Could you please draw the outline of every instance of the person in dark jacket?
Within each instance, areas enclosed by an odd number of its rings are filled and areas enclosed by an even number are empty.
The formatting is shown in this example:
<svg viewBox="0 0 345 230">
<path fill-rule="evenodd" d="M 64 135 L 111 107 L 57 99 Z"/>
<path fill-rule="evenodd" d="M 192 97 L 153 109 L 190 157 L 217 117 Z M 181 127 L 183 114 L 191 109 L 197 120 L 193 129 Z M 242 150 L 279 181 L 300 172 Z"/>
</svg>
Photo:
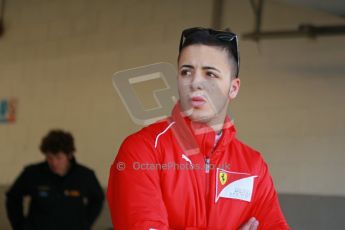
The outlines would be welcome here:
<svg viewBox="0 0 345 230">
<path fill-rule="evenodd" d="M 89 230 L 101 211 L 104 199 L 104 194 L 94 172 L 90 169 L 77 163 L 74 156 L 75 149 L 73 136 L 69 133 L 61 130 L 51 130 L 43 139 L 40 148 L 45 157 L 45 161 L 25 167 L 23 171 L 10 188 L 6 195 L 6 203 L 7 215 L 14 230 L 29 230 L 33 229 L 37 230 L 41 229 L 48 230 L 67 230 L 71 229 L 76 230 Z M 27 196 L 31 197 L 28 214 L 24 216 L 23 205 L 23 196 Z"/>
</svg>

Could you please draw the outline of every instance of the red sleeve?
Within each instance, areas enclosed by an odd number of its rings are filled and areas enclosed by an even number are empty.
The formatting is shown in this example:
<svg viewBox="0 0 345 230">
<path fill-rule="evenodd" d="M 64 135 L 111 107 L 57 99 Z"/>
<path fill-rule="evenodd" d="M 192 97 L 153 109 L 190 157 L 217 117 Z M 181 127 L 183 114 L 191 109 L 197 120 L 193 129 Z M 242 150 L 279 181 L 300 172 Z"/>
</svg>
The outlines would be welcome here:
<svg viewBox="0 0 345 230">
<path fill-rule="evenodd" d="M 253 215 L 259 222 L 259 230 L 291 230 L 287 223 L 282 212 L 280 207 L 278 198 L 277 193 L 274 187 L 273 181 L 270 175 L 267 164 L 262 160 L 261 174 L 258 179 L 259 181 L 257 186 L 257 190 L 254 196 L 254 211 Z"/>
<path fill-rule="evenodd" d="M 168 229 L 168 223 L 167 212 L 163 202 L 160 184 L 160 179 L 159 170 L 150 169 L 150 165 L 159 163 L 154 147 L 144 137 L 137 133 L 128 137 L 122 144 L 118 154 L 110 170 L 107 193 L 107 197 L 114 229 L 120 230 L 125 229 L 136 229 L 140 230 L 157 229 L 161 230 Z M 143 168 L 138 164 L 144 164 Z"/>
</svg>

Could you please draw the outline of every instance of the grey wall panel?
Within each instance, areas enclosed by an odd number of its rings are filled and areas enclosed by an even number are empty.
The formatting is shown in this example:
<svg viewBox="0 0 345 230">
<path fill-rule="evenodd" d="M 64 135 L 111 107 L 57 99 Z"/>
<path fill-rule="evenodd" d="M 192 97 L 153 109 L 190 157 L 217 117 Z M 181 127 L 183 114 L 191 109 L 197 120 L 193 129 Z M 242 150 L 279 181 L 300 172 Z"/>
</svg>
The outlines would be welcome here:
<svg viewBox="0 0 345 230">
<path fill-rule="evenodd" d="M 282 209 L 288 222 L 292 229 L 305 230 L 317 230 L 340 229 L 345 229 L 345 197 L 329 196 L 303 195 L 291 194 L 280 194 L 279 197 Z"/>
</svg>

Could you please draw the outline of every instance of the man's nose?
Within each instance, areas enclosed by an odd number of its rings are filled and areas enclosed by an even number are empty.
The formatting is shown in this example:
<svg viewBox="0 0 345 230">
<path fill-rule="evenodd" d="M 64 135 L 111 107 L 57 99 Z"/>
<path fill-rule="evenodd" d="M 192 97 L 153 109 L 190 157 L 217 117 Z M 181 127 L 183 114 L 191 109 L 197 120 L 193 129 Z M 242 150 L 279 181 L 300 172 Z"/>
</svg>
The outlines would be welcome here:
<svg viewBox="0 0 345 230">
<path fill-rule="evenodd" d="M 201 90 L 205 87 L 203 87 L 204 81 L 201 71 L 196 71 L 192 78 L 191 86 L 192 90 Z"/>
</svg>

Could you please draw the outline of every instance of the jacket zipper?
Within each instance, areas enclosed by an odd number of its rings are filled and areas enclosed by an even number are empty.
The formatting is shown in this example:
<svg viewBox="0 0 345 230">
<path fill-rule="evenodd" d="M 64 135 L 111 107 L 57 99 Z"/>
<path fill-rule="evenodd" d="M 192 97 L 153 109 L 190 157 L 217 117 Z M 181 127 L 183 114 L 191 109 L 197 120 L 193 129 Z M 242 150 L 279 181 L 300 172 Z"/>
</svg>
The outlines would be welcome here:
<svg viewBox="0 0 345 230">
<path fill-rule="evenodd" d="M 206 185 L 205 192 L 205 200 L 206 222 L 206 227 L 208 226 L 209 210 L 209 204 L 208 206 L 209 198 L 209 180 L 210 164 L 210 157 L 207 156 L 205 159 L 205 173 L 206 178 L 205 185 Z"/>
<path fill-rule="evenodd" d="M 212 155 L 215 151 L 217 147 L 217 143 L 216 143 L 211 150 L 207 156 L 206 154 L 205 161 L 205 165 L 206 183 L 205 196 L 206 214 L 206 221 L 207 225 L 208 225 L 210 206 L 209 208 L 210 192 L 210 177 L 211 161 L 211 157 Z M 214 167 L 211 168 L 214 169 Z"/>
<path fill-rule="evenodd" d="M 214 150 L 213 148 L 210 153 L 210 154 L 205 157 L 205 165 L 206 181 L 205 198 L 206 217 L 206 223 L 208 223 L 209 213 L 209 199 L 210 175 L 210 168 L 211 156 Z"/>
<path fill-rule="evenodd" d="M 209 174 L 210 168 L 210 158 L 208 157 L 206 157 L 205 162 L 205 168 L 206 174 Z"/>
<path fill-rule="evenodd" d="M 215 149 L 214 147 L 208 155 L 206 155 L 205 160 L 205 165 L 206 181 L 206 199 L 208 198 L 209 190 L 209 177 L 211 164 L 210 166 L 211 158 L 211 156 Z"/>
</svg>

